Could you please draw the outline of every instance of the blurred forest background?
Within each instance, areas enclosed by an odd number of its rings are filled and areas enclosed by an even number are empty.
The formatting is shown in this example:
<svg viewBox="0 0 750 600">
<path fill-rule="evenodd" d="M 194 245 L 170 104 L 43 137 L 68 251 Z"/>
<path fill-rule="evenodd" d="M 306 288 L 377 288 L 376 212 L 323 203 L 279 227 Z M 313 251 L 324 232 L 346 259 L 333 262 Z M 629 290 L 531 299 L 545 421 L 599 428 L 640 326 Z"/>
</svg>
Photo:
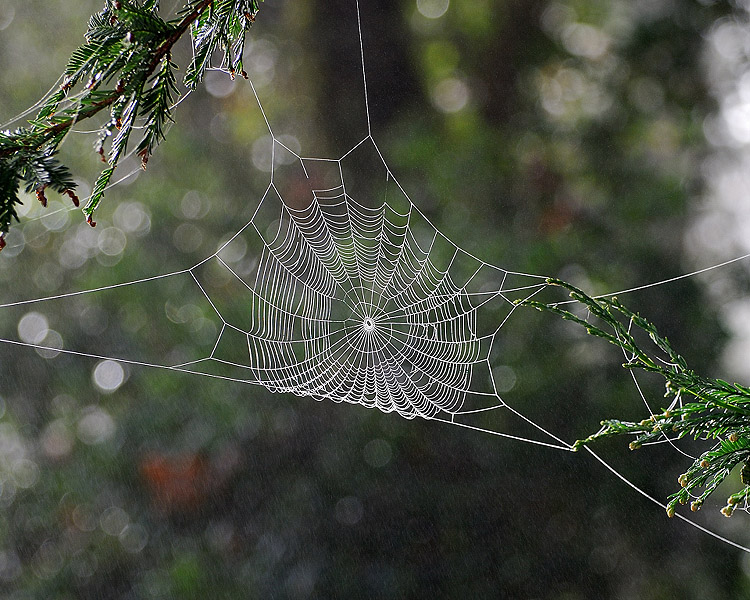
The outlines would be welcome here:
<svg viewBox="0 0 750 600">
<path fill-rule="evenodd" d="M 750 561 L 746 555 L 664 514 L 585 455 L 568 454 L 421 420 L 410 421 L 353 406 L 271 394 L 262 388 L 1 344 L 0 349 L 0 598 L 383 598 L 694 599 L 750 597 Z M 750 136 L 750 28 L 744 3 L 677 0 L 364 0 L 361 5 L 374 137 L 406 191 L 442 232 L 472 253 L 506 269 L 561 277 L 595 294 L 664 279 L 747 252 L 748 202 L 744 169 Z M 60 198 L 44 213 L 31 195 L 0 259 L 0 303 L 80 290 L 186 268 L 216 250 L 227 233 L 246 223 L 268 182 L 267 131 L 248 83 L 216 72 L 176 110 L 177 123 L 145 171 L 110 190 L 92 228 Z M 276 133 L 304 156 L 338 157 L 366 134 L 354 0 L 266 0 L 251 33 L 246 65 Z M 606 417 L 643 418 L 645 409 L 615 350 L 548 314 L 517 312 L 512 332 L 502 340 L 506 395 L 511 404 L 567 441 L 586 436 Z M 147 355 L 157 341 L 175 359 L 190 345 L 208 345 L 217 333 L 176 290 L 164 284 L 0 310 L 0 335 L 113 356 Z M 747 350 L 750 328 L 745 267 L 736 266 L 621 297 L 630 306 L 653 321 L 698 372 L 750 382 Z M 0 5 L 0 123 L 33 104 L 53 85 L 100 1 L 4 0 Z M 650 447 L 631 454 L 622 439 L 601 447 L 626 477 L 663 499 L 686 464 L 676 451 Z M 85 193 L 101 168 L 90 134 L 72 134 L 63 151 Z M 695 518 L 740 542 L 750 543 L 748 515 L 721 518 L 722 493 Z M 642 381 L 652 403 L 659 406 L 661 388 Z M 175 330 L 150 325 L 166 318 Z"/>
</svg>

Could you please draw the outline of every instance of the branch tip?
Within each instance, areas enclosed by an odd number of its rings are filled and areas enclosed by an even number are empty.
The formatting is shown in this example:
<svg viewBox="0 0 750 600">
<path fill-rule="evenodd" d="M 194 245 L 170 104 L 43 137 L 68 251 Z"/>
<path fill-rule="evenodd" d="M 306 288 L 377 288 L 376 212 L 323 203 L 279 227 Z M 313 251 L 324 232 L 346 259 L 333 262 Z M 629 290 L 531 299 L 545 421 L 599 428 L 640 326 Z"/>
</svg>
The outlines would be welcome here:
<svg viewBox="0 0 750 600">
<path fill-rule="evenodd" d="M 63 191 L 65 192 L 64 193 L 69 196 L 75 207 L 79 207 L 80 205 L 80 200 L 79 198 L 72 189 L 67 189 Z"/>
<path fill-rule="evenodd" d="M 46 208 L 48 204 L 48 202 L 44 192 L 46 186 L 38 187 L 35 191 L 37 200 L 40 202 L 42 206 Z"/>
</svg>

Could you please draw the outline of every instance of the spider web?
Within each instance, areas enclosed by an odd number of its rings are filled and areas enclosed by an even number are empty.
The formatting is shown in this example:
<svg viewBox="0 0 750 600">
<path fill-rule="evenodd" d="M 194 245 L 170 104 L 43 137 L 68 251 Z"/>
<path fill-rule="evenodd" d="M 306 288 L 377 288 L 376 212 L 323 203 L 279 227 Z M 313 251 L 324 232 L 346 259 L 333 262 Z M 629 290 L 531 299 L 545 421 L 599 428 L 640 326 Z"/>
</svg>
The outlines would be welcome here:
<svg viewBox="0 0 750 600">
<path fill-rule="evenodd" d="M 513 272 L 488 264 L 460 248 L 436 229 L 410 199 L 396 179 L 370 134 L 339 159 L 303 158 L 288 148 L 275 134 L 267 120 L 273 166 L 269 183 L 250 220 L 213 254 L 188 269 L 101 288 L 0 305 L 5 309 L 168 280 L 187 280 L 204 299 L 220 325 L 210 353 L 175 364 L 93 354 L 60 347 L 53 350 L 138 365 L 185 371 L 264 386 L 271 391 L 357 404 L 410 418 L 436 419 L 472 427 L 460 417 L 505 407 L 547 439 L 531 439 L 500 432 L 493 433 L 566 450 L 571 446 L 509 407 L 498 395 L 489 354 L 497 336 L 516 308 L 514 301 L 529 298 L 546 287 L 544 277 Z M 231 262 L 237 248 L 249 248 L 254 259 L 241 273 Z M 43 347 L 23 340 L 2 339 L 6 343 Z M 218 269 L 228 276 L 217 283 L 215 274 Z"/>
<path fill-rule="evenodd" d="M 168 321 L 188 326 L 210 316 L 217 328 L 207 347 L 187 344 L 178 360 L 155 337 L 150 356 L 129 356 L 126 349 L 98 353 L 3 336 L 0 343 L 34 348 L 39 352 L 60 353 L 263 386 L 272 392 L 361 405 L 411 419 L 420 417 L 569 452 L 573 447 L 508 404 L 498 391 L 493 368 L 493 349 L 502 344 L 503 329 L 510 322 L 519 300 L 529 299 L 547 288 L 546 277 L 503 269 L 479 259 L 443 235 L 416 206 L 389 167 L 372 135 L 359 5 L 356 1 L 367 134 L 347 152 L 336 159 L 305 157 L 291 149 L 273 129 L 253 82 L 249 82 L 268 131 L 271 172 L 268 185 L 248 221 L 213 253 L 189 268 L 98 288 L 0 304 L 5 313 L 38 304 L 74 302 L 77 297 L 137 288 L 139 294 L 194 298 L 191 310 L 178 310 Z M 475 418 L 490 411 L 504 411 L 515 419 L 505 432 L 488 428 Z M 628 486 L 664 508 L 664 504 L 633 484 L 587 446 L 586 450 Z M 677 513 L 677 517 L 723 541 L 745 551 L 749 549 L 711 531 Z M 705 269 L 664 281 L 633 288 L 622 293 L 659 285 L 709 270 Z M 634 382 L 650 413 L 651 409 L 634 376 Z M 748 258 L 744 255 L 710 269 Z M 251 259 L 237 262 L 246 252 Z M 61 339 L 76 338 L 63 332 Z"/>
<path fill-rule="evenodd" d="M 413 204 L 388 167 L 370 135 L 339 160 L 301 158 L 278 141 L 271 129 L 273 162 L 288 166 L 274 168 L 269 186 L 250 222 L 208 260 L 189 271 L 223 324 L 211 356 L 191 363 L 218 362 L 246 370 L 245 381 L 261 384 L 274 392 L 288 392 L 317 399 L 359 404 L 404 416 L 455 421 L 460 416 L 506 406 L 497 393 L 490 362 L 490 351 L 498 333 L 516 308 L 514 300 L 527 298 L 545 287 L 544 278 L 502 270 L 478 259 L 444 237 Z M 250 311 L 240 323 L 231 319 L 207 286 L 201 271 L 214 261 L 230 272 Z M 237 245 L 250 246 L 262 242 L 256 265 L 242 276 L 222 257 Z M 246 353 L 235 358 L 222 355 L 223 337 L 228 334 L 246 336 Z M 561 448 L 570 446 L 535 425 Z M 363 169 L 369 176 L 364 184 L 355 177 Z"/>
</svg>

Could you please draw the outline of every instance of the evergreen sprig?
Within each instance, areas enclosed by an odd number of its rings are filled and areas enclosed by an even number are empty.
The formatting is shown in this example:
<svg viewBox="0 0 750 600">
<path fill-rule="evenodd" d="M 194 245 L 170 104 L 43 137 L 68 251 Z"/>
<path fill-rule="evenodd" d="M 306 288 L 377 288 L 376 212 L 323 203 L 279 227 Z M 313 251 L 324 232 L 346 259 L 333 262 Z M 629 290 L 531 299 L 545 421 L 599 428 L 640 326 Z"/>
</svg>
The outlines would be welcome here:
<svg viewBox="0 0 750 600">
<path fill-rule="evenodd" d="M 50 96 L 27 126 L 11 131 L 0 131 L 0 251 L 5 246 L 4 238 L 14 220 L 18 221 L 17 207 L 21 202 L 19 192 L 22 183 L 26 192 L 34 192 L 43 205 L 47 205 L 46 188 L 69 196 L 75 205 L 79 205 L 72 173 L 58 158 L 60 146 L 74 125 L 107 109 L 110 116 L 98 137 L 95 150 L 107 165 L 96 180 L 89 200 L 83 209 L 87 222 L 94 227 L 93 216 L 121 159 L 125 155 L 139 118 L 143 121 L 143 129 L 136 150 L 144 168 L 155 148 L 165 137 L 168 126 L 173 120 L 174 99 L 178 93 L 175 72 L 178 67 L 171 59 L 173 45 L 189 30 L 192 39 L 193 55 L 184 78 L 187 87 L 193 89 L 201 82 L 215 51 L 224 51 L 222 66 L 228 69 L 233 78 L 236 71 L 247 77 L 242 66 L 245 37 L 255 18 L 261 0 L 187 0 L 175 19 L 166 20 L 161 17 L 159 0 L 106 0 L 104 7 L 90 18 L 84 43 L 73 52 L 64 71 L 62 87 Z"/>
<path fill-rule="evenodd" d="M 750 388 L 718 379 L 706 378 L 689 369 L 685 359 L 673 349 L 667 338 L 660 335 L 655 325 L 627 308 L 615 297 L 591 297 L 572 285 L 557 279 L 548 279 L 546 283 L 567 289 L 572 299 L 582 304 L 603 326 L 580 317 L 556 303 L 545 303 L 532 300 L 520 301 L 519 304 L 550 312 L 584 327 L 587 333 L 604 339 L 623 350 L 626 357 L 625 369 L 638 369 L 658 374 L 665 380 L 666 388 L 665 398 L 672 398 L 667 407 L 639 422 L 610 419 L 602 421 L 600 431 L 574 443 L 574 450 L 611 436 L 632 435 L 635 439 L 628 445 L 632 451 L 652 442 L 691 437 L 695 440 L 715 441 L 711 449 L 702 453 L 678 479 L 681 489 L 670 495 L 666 507 L 668 516 L 672 517 L 678 504 L 690 503 L 691 511 L 699 510 L 705 501 L 737 466 L 741 465 L 741 480 L 744 487 L 729 497 L 722 513 L 727 517 L 750 497 Z M 646 333 L 651 343 L 645 349 L 638 332 Z"/>
</svg>

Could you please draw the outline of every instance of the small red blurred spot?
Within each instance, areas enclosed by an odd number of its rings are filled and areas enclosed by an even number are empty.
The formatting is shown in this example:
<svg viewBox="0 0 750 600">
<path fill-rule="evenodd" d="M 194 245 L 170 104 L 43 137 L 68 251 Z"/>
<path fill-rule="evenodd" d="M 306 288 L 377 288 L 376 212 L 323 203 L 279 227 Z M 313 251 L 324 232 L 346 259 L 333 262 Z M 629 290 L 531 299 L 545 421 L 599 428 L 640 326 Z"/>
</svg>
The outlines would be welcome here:
<svg viewBox="0 0 750 600">
<path fill-rule="evenodd" d="M 149 492 L 155 509 L 159 512 L 172 515 L 189 514 L 195 512 L 226 488 L 232 476 L 240 468 L 241 456 L 238 448 L 233 444 L 229 444 L 217 455 L 210 460 L 204 455 L 194 453 L 175 455 L 167 455 L 159 453 L 150 453 L 141 458 L 139 465 L 140 473 Z"/>
<path fill-rule="evenodd" d="M 197 455 L 184 455 L 172 457 L 156 454 L 151 454 L 143 458 L 140 463 L 140 471 L 149 491 L 154 505 L 157 510 L 167 513 L 187 513 L 195 511 L 204 503 L 212 487 L 213 479 L 209 463 L 205 458 Z"/>
</svg>

